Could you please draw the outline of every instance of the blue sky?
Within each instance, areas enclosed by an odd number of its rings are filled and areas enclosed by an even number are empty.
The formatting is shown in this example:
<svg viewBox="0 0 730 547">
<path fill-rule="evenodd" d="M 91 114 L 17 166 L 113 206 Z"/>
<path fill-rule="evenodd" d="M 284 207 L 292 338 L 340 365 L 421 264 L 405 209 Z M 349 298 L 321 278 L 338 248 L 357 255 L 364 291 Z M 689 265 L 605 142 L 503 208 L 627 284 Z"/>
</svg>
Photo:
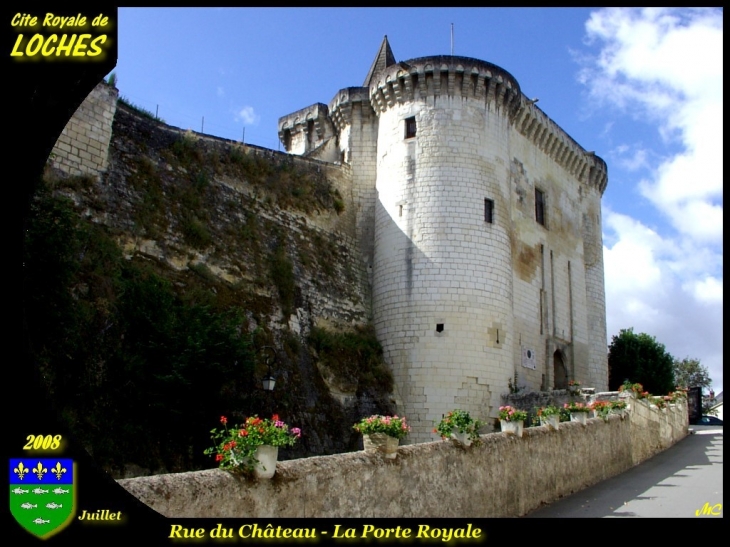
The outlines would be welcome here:
<svg viewBox="0 0 730 547">
<path fill-rule="evenodd" d="M 433 55 L 455 55 L 473 57 L 496 64 L 514 75 L 526 96 L 539 99 L 539 107 L 583 147 L 596 153 L 608 163 L 609 183 L 603 198 L 603 225 L 608 341 L 624 327 L 655 336 L 673 356 L 696 358 L 709 369 L 716 393 L 723 387 L 722 145 L 723 135 L 723 14 L 722 9 L 592 8 L 119 8 L 117 83 L 121 96 L 161 117 L 168 124 L 278 150 L 277 118 L 317 102 L 328 103 L 340 88 L 361 85 L 385 34 L 398 61 Z"/>
</svg>

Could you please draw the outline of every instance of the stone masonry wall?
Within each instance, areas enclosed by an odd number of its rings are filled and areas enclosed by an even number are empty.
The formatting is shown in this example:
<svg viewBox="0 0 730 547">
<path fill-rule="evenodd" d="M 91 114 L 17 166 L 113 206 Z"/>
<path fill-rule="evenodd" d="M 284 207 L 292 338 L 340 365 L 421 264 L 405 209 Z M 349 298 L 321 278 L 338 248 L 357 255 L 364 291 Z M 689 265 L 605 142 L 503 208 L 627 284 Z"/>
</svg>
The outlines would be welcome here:
<svg viewBox="0 0 730 547">
<path fill-rule="evenodd" d="M 112 125 L 117 106 L 118 90 L 102 82 L 96 87 L 82 103 L 64 128 L 53 149 L 51 157 L 51 166 L 70 175 L 84 175 L 88 174 L 98 176 L 108 167 L 108 150 L 112 132 Z"/>
<path fill-rule="evenodd" d="M 262 331 L 266 343 L 278 346 L 277 393 L 286 394 L 286 410 L 294 422 L 313 433 L 297 448 L 302 455 L 344 452 L 357 446 L 351 424 L 365 415 L 390 412 L 388 393 L 368 377 L 360 383 L 357 375 L 341 378 L 342 372 L 322 369 L 308 338 L 313 326 L 337 333 L 367 325 L 369 317 L 367 269 L 362 261 L 356 226 L 358 215 L 353 203 L 351 167 L 292 155 L 168 126 L 122 103 L 114 110 L 97 107 L 101 96 L 115 104 L 116 94 L 101 83 L 67 124 L 63 138 L 56 144 L 56 156 L 49 159 L 48 181 L 55 179 L 56 192 L 72 200 L 84 220 L 105 226 L 128 260 L 154 267 L 182 290 L 204 286 L 220 297 L 223 305 L 245 311 L 247 332 Z M 83 123 L 92 136 L 105 126 L 110 111 L 115 112 L 103 158 L 82 155 L 76 168 L 56 161 L 65 148 L 77 149 L 84 138 Z M 288 298 L 282 297 L 281 284 L 272 274 L 274 260 L 293 278 Z M 92 180 L 72 180 L 78 175 L 95 175 Z"/>
<path fill-rule="evenodd" d="M 544 426 L 525 429 L 523 439 L 503 433 L 483 435 L 481 445 L 464 449 L 445 441 L 400 446 L 396 460 L 385 460 L 376 453 L 359 452 L 279 462 L 273 479 L 255 482 L 217 469 L 204 471 L 120 480 L 119 484 L 148 506 L 167 517 L 239 518 L 304 517 L 371 518 L 516 517 L 623 472 L 669 447 L 688 434 L 687 405 L 681 404 L 663 411 L 640 400 L 632 400 L 627 417 L 590 418 L 586 426 L 571 422 L 561 423 L 557 431 Z"/>
</svg>

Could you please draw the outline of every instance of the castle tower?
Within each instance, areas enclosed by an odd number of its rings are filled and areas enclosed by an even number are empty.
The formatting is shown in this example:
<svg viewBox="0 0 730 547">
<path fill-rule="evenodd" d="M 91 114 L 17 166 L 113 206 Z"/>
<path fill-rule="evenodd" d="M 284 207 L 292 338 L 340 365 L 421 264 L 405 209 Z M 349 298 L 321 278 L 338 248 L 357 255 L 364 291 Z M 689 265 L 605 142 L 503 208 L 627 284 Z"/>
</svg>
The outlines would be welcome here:
<svg viewBox="0 0 730 547">
<path fill-rule="evenodd" d="M 352 171 L 352 198 L 364 263 L 370 268 L 373 323 L 395 377 L 397 410 L 413 425 L 408 442 L 434 441 L 433 426 L 448 410 L 460 408 L 481 419 L 495 418 L 504 395 L 517 385 L 534 391 L 564 388 L 570 378 L 600 390 L 607 390 L 607 356 L 600 204 L 607 182 L 606 163 L 580 146 L 521 92 L 518 82 L 506 70 L 487 62 L 466 57 L 434 56 L 396 62 L 386 36 L 361 87 L 342 88 L 320 114 L 320 127 L 328 127 L 325 117 L 331 120 L 336 146 L 324 142 L 315 149 L 321 158 L 332 154 Z M 285 133 L 301 119 L 317 117 L 299 112 L 280 119 L 286 149 L 295 153 L 295 141 Z"/>
<path fill-rule="evenodd" d="M 447 411 L 458 407 L 480 417 L 496 402 L 492 396 L 513 373 L 511 349 L 513 342 L 510 225 L 510 190 L 504 168 L 509 164 L 510 121 L 520 100 L 520 87 L 510 74 L 489 63 L 460 57 L 426 57 L 388 67 L 370 86 L 370 100 L 379 118 L 378 130 L 373 305 L 376 330 L 383 345 L 387 362 L 391 363 L 404 413 L 413 423 L 412 442 L 433 441 L 432 426 Z"/>
</svg>

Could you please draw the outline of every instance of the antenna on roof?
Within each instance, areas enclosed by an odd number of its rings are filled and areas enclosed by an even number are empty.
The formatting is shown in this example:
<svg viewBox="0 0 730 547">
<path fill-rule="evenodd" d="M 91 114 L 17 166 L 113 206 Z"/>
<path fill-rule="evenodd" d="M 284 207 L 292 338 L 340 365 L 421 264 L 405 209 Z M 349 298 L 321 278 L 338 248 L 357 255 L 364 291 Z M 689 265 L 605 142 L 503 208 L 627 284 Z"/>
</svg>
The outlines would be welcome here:
<svg viewBox="0 0 730 547">
<path fill-rule="evenodd" d="M 454 49 L 453 32 L 453 28 L 454 26 L 452 22 L 451 25 L 451 55 L 452 57 L 454 53 Z"/>
</svg>

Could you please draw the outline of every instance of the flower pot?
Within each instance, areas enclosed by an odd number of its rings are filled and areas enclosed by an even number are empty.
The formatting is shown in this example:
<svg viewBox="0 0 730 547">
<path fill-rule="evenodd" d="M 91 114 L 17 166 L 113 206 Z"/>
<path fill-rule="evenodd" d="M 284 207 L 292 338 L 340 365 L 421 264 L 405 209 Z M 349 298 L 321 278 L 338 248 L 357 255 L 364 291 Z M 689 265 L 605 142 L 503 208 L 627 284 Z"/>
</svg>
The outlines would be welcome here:
<svg viewBox="0 0 730 547">
<path fill-rule="evenodd" d="M 540 421 L 541 425 L 547 425 L 553 429 L 558 430 L 560 418 L 559 415 L 550 415 L 548 416 L 540 416 Z"/>
<path fill-rule="evenodd" d="M 472 441 L 468 432 L 463 433 L 459 432 L 458 428 L 453 428 L 451 435 L 451 439 L 455 440 L 457 443 L 467 447 L 471 445 Z"/>
<path fill-rule="evenodd" d="M 257 461 L 254 462 L 253 473 L 255 477 L 262 479 L 271 479 L 275 473 L 276 469 L 276 465 L 278 458 L 278 448 L 270 445 L 260 445 L 256 450 L 254 456 Z M 231 458 L 235 465 L 240 465 L 243 463 L 247 463 L 251 460 L 247 458 L 238 459 L 233 454 Z"/>
<path fill-rule="evenodd" d="M 363 443 L 365 451 L 379 451 L 388 459 L 395 459 L 397 456 L 397 452 L 399 444 L 399 439 L 394 437 L 389 436 L 383 433 L 363 434 Z"/>
<path fill-rule="evenodd" d="M 570 420 L 574 422 L 578 422 L 584 425 L 586 425 L 588 417 L 586 412 L 571 412 L 570 415 Z"/>
<path fill-rule="evenodd" d="M 255 455 L 256 461 L 254 467 L 254 474 L 257 478 L 264 479 L 271 479 L 275 473 L 278 456 L 278 448 L 270 445 L 262 445 L 257 448 Z"/>
<path fill-rule="evenodd" d="M 513 434 L 519 437 L 523 437 L 523 421 L 514 421 L 500 420 L 501 431 L 509 434 Z"/>
</svg>

